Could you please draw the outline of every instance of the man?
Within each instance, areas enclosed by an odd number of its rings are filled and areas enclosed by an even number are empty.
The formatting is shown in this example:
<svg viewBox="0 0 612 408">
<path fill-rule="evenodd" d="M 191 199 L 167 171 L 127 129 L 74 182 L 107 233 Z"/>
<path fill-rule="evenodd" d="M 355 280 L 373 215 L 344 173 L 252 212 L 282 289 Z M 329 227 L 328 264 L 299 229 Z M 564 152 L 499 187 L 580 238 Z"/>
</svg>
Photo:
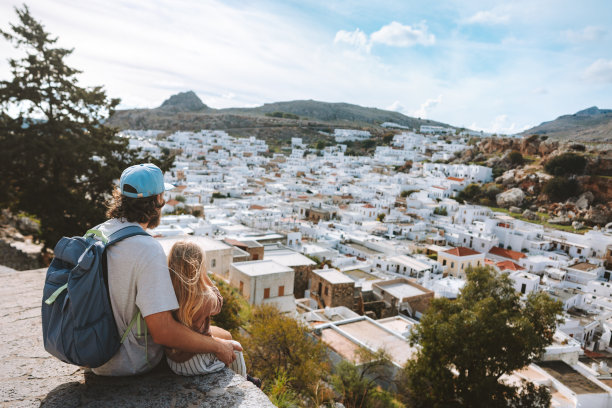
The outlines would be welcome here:
<svg viewBox="0 0 612 408">
<path fill-rule="evenodd" d="M 229 334 L 221 329 L 211 328 L 213 336 L 205 336 L 191 330 L 174 319 L 172 313 L 178 306 L 168 269 L 166 257 L 160 244 L 150 236 L 132 236 L 108 248 L 107 253 L 108 280 L 111 303 L 119 334 L 123 334 L 139 311 L 146 323 L 148 335 L 143 335 L 144 330 L 139 330 L 142 322 L 133 325 L 115 356 L 101 367 L 93 369 L 94 374 L 111 376 L 132 375 L 146 372 L 159 363 L 164 354 L 162 346 L 195 353 L 213 353 L 228 366 L 235 358 L 234 349 L 241 352 L 241 348 L 228 340 Z M 159 226 L 165 188 L 162 171 L 154 164 L 140 164 L 126 169 L 120 177 L 120 190 L 115 190 L 107 215 L 110 219 L 97 228 L 107 236 L 129 225 L 139 225 L 144 229 Z"/>
</svg>

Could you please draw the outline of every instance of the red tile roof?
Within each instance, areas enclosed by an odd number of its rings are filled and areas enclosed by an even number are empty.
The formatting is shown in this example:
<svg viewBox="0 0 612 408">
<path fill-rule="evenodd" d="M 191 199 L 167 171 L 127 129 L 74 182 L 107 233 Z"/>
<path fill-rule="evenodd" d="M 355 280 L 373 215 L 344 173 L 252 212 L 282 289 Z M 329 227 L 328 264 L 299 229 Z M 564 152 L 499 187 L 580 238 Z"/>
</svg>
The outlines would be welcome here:
<svg viewBox="0 0 612 408">
<path fill-rule="evenodd" d="M 464 256 L 468 256 L 477 255 L 481 253 L 466 247 L 457 247 L 449 250 L 445 251 L 444 252 L 452 255 L 461 257 Z"/>
<path fill-rule="evenodd" d="M 506 260 L 508 261 L 502 261 L 497 263 L 496 266 L 501 270 L 512 270 L 515 271 L 522 270 L 526 269 L 524 268 L 510 260 Z"/>
<path fill-rule="evenodd" d="M 264 207 L 256 204 L 252 204 L 249 208 L 249 209 L 254 210 L 262 210 L 266 208 Z"/>
<path fill-rule="evenodd" d="M 462 182 L 466 179 L 462 178 L 452 177 L 447 177 L 447 179 L 453 181 Z"/>
<path fill-rule="evenodd" d="M 526 257 L 527 256 L 523 253 L 507 249 L 505 249 L 498 247 L 494 247 L 490 249 L 489 254 L 490 254 L 506 258 L 511 259 L 516 261 Z"/>
<path fill-rule="evenodd" d="M 179 202 L 179 201 L 172 199 L 166 202 L 167 205 L 171 206 L 175 206 L 180 203 Z"/>
</svg>

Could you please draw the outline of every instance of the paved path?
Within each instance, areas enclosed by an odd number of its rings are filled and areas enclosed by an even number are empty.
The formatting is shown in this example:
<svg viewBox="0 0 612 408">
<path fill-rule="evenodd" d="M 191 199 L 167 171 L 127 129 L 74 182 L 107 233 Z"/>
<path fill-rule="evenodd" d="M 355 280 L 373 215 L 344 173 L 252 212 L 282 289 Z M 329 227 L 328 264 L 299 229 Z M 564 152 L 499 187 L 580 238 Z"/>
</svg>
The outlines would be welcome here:
<svg viewBox="0 0 612 408">
<path fill-rule="evenodd" d="M 109 378 L 86 374 L 80 368 L 63 363 L 46 353 L 43 346 L 40 313 L 40 306 L 45 270 L 17 271 L 0 266 L 0 407 L 78 407 L 82 406 L 119 408 L 126 407 L 242 407 L 274 407 L 267 397 L 253 385 L 227 369 L 217 375 L 190 377 L 181 377 L 173 374 L 165 367 L 160 366 L 148 374 L 142 376 Z"/>
</svg>

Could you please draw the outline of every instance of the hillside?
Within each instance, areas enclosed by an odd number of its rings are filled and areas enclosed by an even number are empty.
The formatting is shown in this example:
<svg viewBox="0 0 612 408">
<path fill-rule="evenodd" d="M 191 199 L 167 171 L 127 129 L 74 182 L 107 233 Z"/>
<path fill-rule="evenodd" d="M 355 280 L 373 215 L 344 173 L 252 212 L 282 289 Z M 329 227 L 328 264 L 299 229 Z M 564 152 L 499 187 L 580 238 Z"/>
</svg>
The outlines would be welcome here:
<svg viewBox="0 0 612 408">
<path fill-rule="evenodd" d="M 570 115 L 563 115 L 552 121 L 544 122 L 537 126 L 527 130 L 521 134 L 528 135 L 536 134 L 545 135 L 552 139 L 607 142 L 612 142 L 612 109 L 600 109 L 594 106 Z"/>
<path fill-rule="evenodd" d="M 346 128 L 361 128 L 371 130 L 374 135 L 385 130 L 378 125 L 385 122 L 393 122 L 403 126 L 418 128 L 422 125 L 450 126 L 442 123 L 425 119 L 413 118 L 400 113 L 345 103 L 331 103 L 308 100 L 271 103 L 256 108 L 240 108 L 214 109 L 205 105 L 194 92 L 190 91 L 171 96 L 160 107 L 149 109 L 117 110 L 109 120 L 107 124 L 123 129 L 197 130 L 204 129 L 226 130 L 235 135 L 254 135 L 265 138 L 280 134 L 283 138 L 292 136 L 313 137 L 319 135 L 318 131 L 328 131 L 335 127 Z M 285 114 L 272 116 L 273 112 Z"/>
</svg>

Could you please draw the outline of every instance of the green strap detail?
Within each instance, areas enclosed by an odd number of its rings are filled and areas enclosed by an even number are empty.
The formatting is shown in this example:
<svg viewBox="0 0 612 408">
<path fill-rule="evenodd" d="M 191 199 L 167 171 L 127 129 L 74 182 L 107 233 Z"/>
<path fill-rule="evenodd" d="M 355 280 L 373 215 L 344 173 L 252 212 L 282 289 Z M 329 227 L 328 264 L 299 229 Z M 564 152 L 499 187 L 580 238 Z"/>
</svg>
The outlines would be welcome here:
<svg viewBox="0 0 612 408">
<path fill-rule="evenodd" d="M 45 302 L 47 305 L 51 305 L 63 291 L 67 289 L 68 285 L 68 283 L 66 283 L 51 294 L 47 300 L 45 300 Z"/>
<path fill-rule="evenodd" d="M 109 240 L 107 236 L 101 231 L 97 229 L 91 229 L 86 232 L 86 233 L 84 237 L 86 238 L 89 236 L 93 236 L 97 237 L 105 244 L 107 244 Z"/>
<path fill-rule="evenodd" d="M 139 330 L 140 325 L 139 320 L 140 322 L 140 317 L 141 315 L 139 310 L 134 316 L 130 322 L 122 337 L 120 342 L 123 343 L 126 339 L 134 324 L 138 322 L 138 332 L 140 332 L 140 328 Z"/>
<path fill-rule="evenodd" d="M 141 328 L 141 322 L 142 316 L 139 310 L 134 316 L 130 322 L 121 339 L 121 343 L 125 343 L 124 342 L 135 323 L 136 325 L 137 336 L 143 336 Z M 145 358 L 147 363 L 151 368 L 152 366 L 149 361 L 148 356 L 148 328 L 145 321 L 143 322 L 144 326 L 145 348 Z"/>
</svg>

